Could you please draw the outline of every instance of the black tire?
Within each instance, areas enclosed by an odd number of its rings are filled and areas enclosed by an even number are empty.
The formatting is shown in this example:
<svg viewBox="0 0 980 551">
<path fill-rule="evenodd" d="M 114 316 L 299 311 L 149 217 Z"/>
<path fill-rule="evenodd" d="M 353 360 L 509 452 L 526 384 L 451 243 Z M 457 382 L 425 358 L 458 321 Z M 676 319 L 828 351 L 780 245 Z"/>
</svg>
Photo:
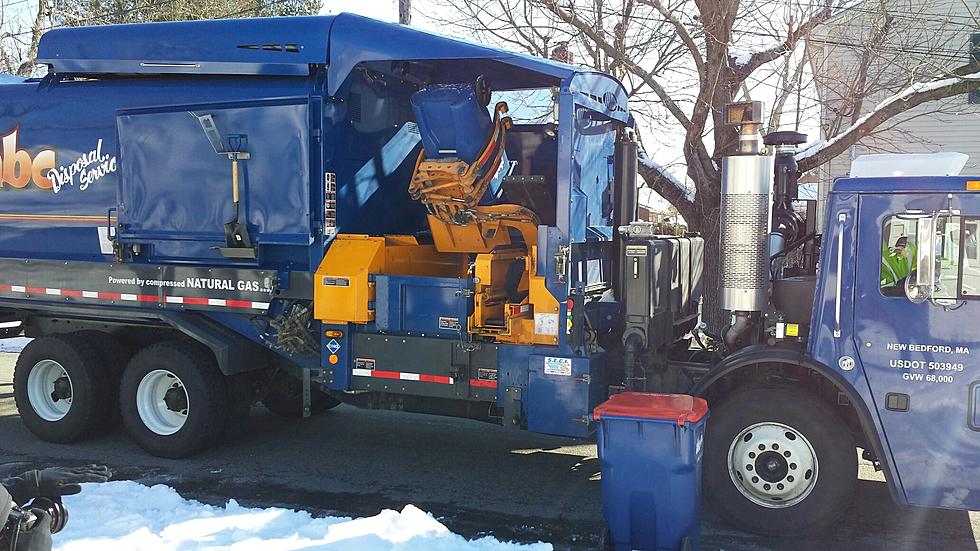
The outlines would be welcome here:
<svg viewBox="0 0 980 551">
<path fill-rule="evenodd" d="M 302 381 L 280 370 L 273 377 L 262 400 L 263 405 L 277 415 L 288 418 L 303 418 L 302 393 Z M 341 404 L 339 400 L 317 389 L 311 389 L 311 415 L 316 415 L 327 411 Z"/>
<path fill-rule="evenodd" d="M 109 411 L 105 405 L 111 401 L 111 386 L 108 370 L 93 347 L 83 339 L 68 334 L 37 338 L 30 342 L 20 354 L 15 366 L 14 377 L 15 402 L 25 425 L 35 436 L 46 441 L 60 443 L 76 442 L 99 432 L 105 425 Z M 42 417 L 31 403 L 28 390 L 29 374 L 45 360 L 51 360 L 61 365 L 70 380 L 71 403 L 67 412 L 59 419 Z"/>
<path fill-rule="evenodd" d="M 233 440 L 245 434 L 248 430 L 249 413 L 254 402 L 254 391 L 251 380 L 247 374 L 240 374 L 225 378 L 227 391 L 228 411 L 224 431 L 226 439 Z"/>
<path fill-rule="evenodd" d="M 99 355 L 104 366 L 109 390 L 103 429 L 107 432 L 118 427 L 121 421 L 120 409 L 118 400 L 122 374 L 132 355 L 120 342 L 117 338 L 106 332 L 94 330 L 86 330 L 73 333 L 73 336 L 86 341 Z"/>
<path fill-rule="evenodd" d="M 703 480 L 707 500 L 719 515 L 740 529 L 767 535 L 798 535 L 820 531 L 830 526 L 845 513 L 855 489 L 857 476 L 857 460 L 855 444 L 847 426 L 830 405 L 798 387 L 782 386 L 753 386 L 735 390 L 713 406 L 706 433 Z M 728 465 L 731 446 L 744 430 L 759 423 L 778 423 L 792 428 L 808 441 L 816 458 L 816 477 L 811 489 L 793 505 L 777 508 L 763 506 L 748 499 L 736 485 Z"/>
<path fill-rule="evenodd" d="M 211 353 L 207 350 L 194 344 L 181 341 L 173 341 L 150 345 L 136 354 L 123 373 L 120 391 L 120 403 L 123 422 L 127 430 L 140 447 L 152 455 L 168 458 L 184 458 L 201 451 L 216 441 L 224 428 L 228 409 L 228 396 L 225 378 L 219 370 Z M 158 370 L 168 371 L 182 382 L 188 404 L 186 418 L 181 427 L 171 434 L 161 434 L 149 429 L 140 414 L 137 404 L 137 396 L 140 383 L 150 374 Z"/>
</svg>

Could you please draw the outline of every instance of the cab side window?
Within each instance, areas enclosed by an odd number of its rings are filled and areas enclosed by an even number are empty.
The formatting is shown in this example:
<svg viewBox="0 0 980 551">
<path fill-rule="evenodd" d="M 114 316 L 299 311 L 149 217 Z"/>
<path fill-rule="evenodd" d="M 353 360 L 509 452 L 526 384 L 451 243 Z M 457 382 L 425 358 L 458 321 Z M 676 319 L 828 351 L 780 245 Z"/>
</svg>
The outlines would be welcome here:
<svg viewBox="0 0 980 551">
<path fill-rule="evenodd" d="M 888 217 L 883 225 L 882 236 L 880 284 L 882 294 L 889 297 L 905 297 L 905 285 L 911 278 L 911 284 L 916 282 L 918 257 L 926 255 L 935 263 L 935 278 L 933 284 L 932 297 L 936 299 L 954 299 L 959 297 L 965 287 L 960 285 L 960 253 L 962 236 L 960 216 L 954 215 L 937 216 L 936 223 L 935 251 L 920 250 L 922 243 L 929 243 L 928 236 L 917 236 L 917 217 L 897 216 Z M 980 296 L 980 260 L 974 260 L 970 279 L 974 296 Z M 974 219 L 972 229 L 974 236 L 980 221 Z"/>
<path fill-rule="evenodd" d="M 906 279 L 913 271 L 917 252 L 916 227 L 915 220 L 903 219 L 896 216 L 887 218 L 883 226 L 882 237 L 880 284 L 882 294 L 891 297 L 905 297 L 904 287 Z"/>
<path fill-rule="evenodd" d="M 959 291 L 962 298 L 980 298 L 980 219 L 964 219 L 960 238 L 962 242 L 961 248 L 960 279 Z"/>
</svg>

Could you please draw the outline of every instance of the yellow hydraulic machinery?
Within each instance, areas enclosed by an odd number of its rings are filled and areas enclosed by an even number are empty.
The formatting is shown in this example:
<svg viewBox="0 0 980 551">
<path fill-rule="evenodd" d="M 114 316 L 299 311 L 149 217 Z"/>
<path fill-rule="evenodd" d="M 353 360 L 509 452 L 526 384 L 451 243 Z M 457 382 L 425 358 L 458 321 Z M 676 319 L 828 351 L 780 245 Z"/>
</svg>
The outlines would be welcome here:
<svg viewBox="0 0 980 551">
<path fill-rule="evenodd" d="M 314 298 L 314 312 L 317 319 L 330 323 L 369 323 L 375 319 L 375 312 L 371 305 L 375 300 L 375 284 L 371 279 L 371 274 L 388 274 L 451 277 L 465 277 L 468 266 L 466 254 L 448 254 L 437 251 L 434 246 L 420 244 L 413 236 L 395 236 L 375 237 L 357 234 L 338 234 L 317 270 Z"/>
<path fill-rule="evenodd" d="M 425 150 L 420 154 L 409 189 L 411 196 L 425 204 L 435 248 L 443 253 L 466 253 L 475 255 L 474 267 L 475 285 L 474 312 L 469 319 L 469 331 L 474 334 L 494 337 L 501 342 L 553 344 L 557 342 L 558 303 L 545 287 L 543 277 L 535 272 L 538 217 L 524 206 L 511 204 L 480 205 L 503 161 L 506 133 L 511 124 L 506 103 L 500 102 L 494 107 L 493 130 L 487 144 L 473 163 L 447 159 L 427 159 Z M 512 229 L 521 236 L 516 240 Z"/>
</svg>

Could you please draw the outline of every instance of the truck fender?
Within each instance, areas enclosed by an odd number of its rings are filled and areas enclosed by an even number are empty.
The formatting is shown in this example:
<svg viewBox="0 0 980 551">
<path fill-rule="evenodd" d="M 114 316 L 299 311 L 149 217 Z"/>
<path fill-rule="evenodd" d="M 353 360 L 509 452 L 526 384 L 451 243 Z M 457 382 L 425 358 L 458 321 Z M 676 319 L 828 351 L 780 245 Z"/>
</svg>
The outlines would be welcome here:
<svg viewBox="0 0 980 551">
<path fill-rule="evenodd" d="M 854 410 L 862 431 L 870 444 L 884 471 L 886 482 L 890 493 L 895 503 L 904 504 L 908 503 L 899 485 L 890 460 L 890 451 L 886 453 L 879 431 L 874 421 L 874 417 L 864 398 L 834 370 L 821 363 L 814 360 L 800 348 L 776 347 L 758 345 L 745 348 L 724 358 L 690 389 L 690 394 L 703 398 L 712 386 L 738 370 L 762 363 L 781 363 L 799 366 L 812 370 L 832 383 L 840 392 L 844 393 Z"/>
<path fill-rule="evenodd" d="M 263 358 L 265 351 L 247 339 L 218 324 L 213 322 L 202 316 L 185 313 L 172 312 L 157 312 L 159 318 L 210 349 L 216 360 L 219 369 L 226 377 L 250 371 L 256 363 L 255 358 Z"/>
<path fill-rule="evenodd" d="M 214 355 L 220 371 L 227 377 L 256 369 L 256 358 L 265 358 L 265 350 L 248 339 L 198 313 L 174 311 L 150 311 L 128 308 L 77 306 L 64 304 L 50 305 L 40 304 L 32 306 L 31 310 L 16 310 L 17 315 L 24 319 L 29 330 L 36 312 L 38 318 L 71 318 L 76 322 L 72 327 L 81 329 L 86 328 L 86 322 L 94 322 L 96 330 L 103 324 L 125 325 L 129 322 L 142 325 L 163 323 L 178 330 L 208 348 Z M 38 330 L 33 333 L 27 332 L 31 336 L 39 336 L 52 332 L 64 332 Z"/>
</svg>

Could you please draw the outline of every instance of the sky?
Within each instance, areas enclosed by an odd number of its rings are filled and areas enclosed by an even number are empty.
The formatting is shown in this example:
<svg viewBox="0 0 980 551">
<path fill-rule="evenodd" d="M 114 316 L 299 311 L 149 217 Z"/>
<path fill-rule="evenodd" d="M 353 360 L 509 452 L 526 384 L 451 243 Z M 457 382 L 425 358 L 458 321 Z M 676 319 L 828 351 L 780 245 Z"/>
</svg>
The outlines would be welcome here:
<svg viewBox="0 0 980 551">
<path fill-rule="evenodd" d="M 397 0 L 323 0 L 323 6 L 320 13 L 325 15 L 345 12 L 358 14 L 380 20 L 392 22 L 396 22 L 398 18 L 398 7 Z M 422 28 L 426 28 L 424 17 L 412 17 L 419 20 L 412 23 Z M 415 1 L 417 11 L 418 0 Z"/>
</svg>

